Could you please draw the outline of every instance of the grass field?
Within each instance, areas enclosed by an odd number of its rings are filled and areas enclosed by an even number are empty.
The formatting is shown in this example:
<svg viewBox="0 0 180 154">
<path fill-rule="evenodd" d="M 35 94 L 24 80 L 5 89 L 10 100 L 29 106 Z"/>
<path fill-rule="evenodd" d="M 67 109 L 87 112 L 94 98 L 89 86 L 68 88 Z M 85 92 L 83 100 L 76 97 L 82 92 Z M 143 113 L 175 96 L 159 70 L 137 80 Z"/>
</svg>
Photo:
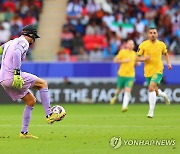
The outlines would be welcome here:
<svg viewBox="0 0 180 154">
<path fill-rule="evenodd" d="M 155 117 L 149 120 L 146 116 L 148 108 L 148 104 L 140 105 L 131 105 L 129 112 L 123 113 L 120 110 L 120 105 L 115 105 L 113 106 L 100 104 L 96 105 L 85 105 L 63 104 L 66 110 L 67 114 L 66 118 L 63 121 L 55 123 L 51 125 L 46 124 L 43 109 L 41 105 L 36 105 L 34 109 L 32 118 L 29 129 L 30 133 L 39 137 L 39 139 L 19 139 L 18 137 L 21 126 L 21 119 L 24 105 L 4 105 L 0 104 L 0 154 L 19 154 L 23 153 L 30 154 L 83 154 L 107 154 L 112 153 L 153 154 L 159 153 L 160 154 L 169 154 L 180 153 L 180 105 L 172 105 L 168 106 L 161 104 L 157 104 L 155 112 Z M 139 146 L 135 145 L 123 145 L 119 148 L 115 149 L 109 144 L 110 140 L 113 136 L 120 137 L 124 140 L 156 140 L 154 139 L 163 140 L 167 140 L 174 139 L 177 145 L 150 145 L 143 145 Z"/>
</svg>

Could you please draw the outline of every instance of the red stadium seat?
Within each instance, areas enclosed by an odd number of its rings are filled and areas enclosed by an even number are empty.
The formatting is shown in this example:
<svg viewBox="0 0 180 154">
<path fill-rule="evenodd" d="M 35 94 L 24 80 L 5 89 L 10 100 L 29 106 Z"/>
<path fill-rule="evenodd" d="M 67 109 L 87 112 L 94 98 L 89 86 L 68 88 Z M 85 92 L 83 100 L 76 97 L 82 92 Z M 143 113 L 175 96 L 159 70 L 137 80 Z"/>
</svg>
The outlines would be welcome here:
<svg viewBox="0 0 180 154">
<path fill-rule="evenodd" d="M 71 53 L 70 49 L 66 48 L 64 48 L 64 53 L 68 55 L 71 55 Z"/>
<path fill-rule="evenodd" d="M 104 47 L 106 44 L 106 39 L 104 35 L 85 35 L 83 38 L 84 43 L 85 47 L 87 50 L 91 50 L 98 46 L 99 47 L 104 48 Z"/>
<path fill-rule="evenodd" d="M 75 62 L 79 60 L 78 59 L 76 55 L 71 55 L 69 58 L 69 59 L 71 62 Z"/>
</svg>

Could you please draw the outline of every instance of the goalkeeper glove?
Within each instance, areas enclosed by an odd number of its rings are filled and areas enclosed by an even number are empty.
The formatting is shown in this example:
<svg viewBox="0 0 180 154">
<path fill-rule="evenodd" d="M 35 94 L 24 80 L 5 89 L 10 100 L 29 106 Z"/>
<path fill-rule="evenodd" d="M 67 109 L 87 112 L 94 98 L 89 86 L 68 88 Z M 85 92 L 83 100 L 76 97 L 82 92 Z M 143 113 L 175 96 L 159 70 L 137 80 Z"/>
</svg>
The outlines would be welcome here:
<svg viewBox="0 0 180 154">
<path fill-rule="evenodd" d="M 0 55 L 4 54 L 3 53 L 3 50 L 1 46 L 0 47 Z"/>
<path fill-rule="evenodd" d="M 12 86 L 17 89 L 21 89 L 24 83 L 23 79 L 20 75 L 20 70 L 19 69 L 15 69 L 14 72 L 14 76 Z"/>
</svg>

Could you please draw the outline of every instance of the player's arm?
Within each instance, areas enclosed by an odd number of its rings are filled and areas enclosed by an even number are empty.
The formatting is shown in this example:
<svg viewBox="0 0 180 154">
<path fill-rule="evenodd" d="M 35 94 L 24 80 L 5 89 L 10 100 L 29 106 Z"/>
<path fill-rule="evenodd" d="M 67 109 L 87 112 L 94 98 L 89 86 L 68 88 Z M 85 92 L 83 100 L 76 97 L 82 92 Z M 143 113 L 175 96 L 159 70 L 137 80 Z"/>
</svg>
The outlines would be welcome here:
<svg viewBox="0 0 180 154">
<path fill-rule="evenodd" d="M 140 44 L 137 52 L 136 61 L 141 62 L 145 62 L 149 60 L 150 60 L 150 56 L 148 55 L 144 56 L 145 49 L 144 48 L 143 44 L 144 43 Z"/>
<path fill-rule="evenodd" d="M 165 53 L 164 56 L 166 62 L 169 70 L 173 69 L 172 68 L 169 58 L 169 57 L 168 53 Z"/>
<path fill-rule="evenodd" d="M 21 88 L 22 88 L 22 86 L 24 83 L 23 79 L 20 75 L 21 59 L 21 57 L 23 50 L 22 46 L 18 45 L 17 46 L 13 54 L 13 59 L 14 73 L 14 77 L 12 85 L 13 87 L 18 89 Z"/>
<path fill-rule="evenodd" d="M 13 63 L 14 69 L 19 69 L 20 71 L 21 63 L 21 51 L 18 47 L 14 52 L 13 57 Z"/>
<path fill-rule="evenodd" d="M 137 57 L 135 61 L 135 66 L 140 66 L 141 62 L 137 60 Z"/>
<path fill-rule="evenodd" d="M 114 63 L 126 63 L 130 61 L 130 59 L 128 58 L 124 59 L 120 59 L 117 57 L 116 56 L 113 60 Z"/>
<path fill-rule="evenodd" d="M 162 42 L 163 48 L 162 53 L 164 56 L 166 62 L 169 70 L 173 69 L 172 68 L 169 58 L 169 56 L 167 50 L 166 44 Z"/>
<path fill-rule="evenodd" d="M 150 60 L 150 56 L 148 55 L 144 57 L 144 56 L 139 55 L 136 57 L 136 61 L 139 62 L 144 62 Z"/>
</svg>

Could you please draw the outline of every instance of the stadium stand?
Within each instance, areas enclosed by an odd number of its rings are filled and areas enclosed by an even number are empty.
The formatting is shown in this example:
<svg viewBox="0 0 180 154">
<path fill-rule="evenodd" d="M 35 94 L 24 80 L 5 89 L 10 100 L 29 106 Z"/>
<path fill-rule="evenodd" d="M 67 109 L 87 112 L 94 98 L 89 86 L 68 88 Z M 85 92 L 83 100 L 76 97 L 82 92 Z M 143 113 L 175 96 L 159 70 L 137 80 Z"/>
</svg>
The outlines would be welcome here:
<svg viewBox="0 0 180 154">
<path fill-rule="evenodd" d="M 180 10 L 179 12 L 180 2 L 177 0 L 99 0 L 54 0 L 53 3 L 48 0 L 0 0 L 0 45 L 8 40 L 19 36 L 21 28 L 27 24 L 33 24 L 38 27 L 38 31 L 42 37 L 36 43 L 35 47 L 30 48 L 27 60 L 44 60 L 52 61 L 56 60 L 63 61 L 83 61 L 92 60 L 94 56 L 97 57 L 95 61 L 110 60 L 118 51 L 118 50 L 124 47 L 124 40 L 130 38 L 134 40 L 136 44 L 136 49 L 140 42 L 146 39 L 146 34 L 148 27 L 154 26 L 158 28 L 159 35 L 159 39 L 165 42 L 169 50 L 169 54 L 176 58 L 176 55 L 180 55 Z M 30 52 L 33 48 L 34 52 Z"/>
<path fill-rule="evenodd" d="M 65 50 L 61 56 L 61 58 L 57 57 L 58 60 L 62 60 L 62 56 L 66 56 L 66 60 L 71 60 L 71 56 L 77 58 L 73 58 L 73 61 L 79 59 L 83 60 L 91 59 L 90 56 L 93 52 L 97 57 L 98 55 L 102 58 L 97 58 L 101 60 L 111 59 L 118 51 L 120 49 L 124 47 L 124 40 L 131 38 L 135 41 L 136 45 L 136 51 L 138 45 L 146 38 L 148 27 L 157 27 L 159 34 L 159 39 L 165 42 L 169 50 L 169 55 L 179 55 L 180 53 L 180 9 L 179 11 L 180 3 L 178 0 L 111 0 L 69 0 L 67 7 L 67 14 L 66 21 L 63 27 L 62 34 L 63 34 L 60 39 L 60 43 L 61 51 Z M 78 39 L 74 42 L 72 41 Z"/>
<path fill-rule="evenodd" d="M 23 26 L 31 24 L 37 27 L 38 27 L 39 16 L 42 10 L 43 4 L 43 0 L 0 0 L 0 44 L 2 44 L 6 42 L 11 39 L 13 39 L 19 36 Z M 31 55 L 31 53 L 32 47 L 31 47 L 28 52 L 27 60 L 32 60 Z"/>
<path fill-rule="evenodd" d="M 35 47 L 32 53 L 35 61 L 55 61 L 58 50 L 60 50 L 59 45 L 59 38 L 62 32 L 61 32 L 63 25 L 65 21 L 66 12 L 67 0 L 44 0 L 43 5 L 43 13 L 41 13 L 41 19 L 39 22 L 39 27 L 38 31 L 41 38 L 36 42 Z"/>
</svg>

